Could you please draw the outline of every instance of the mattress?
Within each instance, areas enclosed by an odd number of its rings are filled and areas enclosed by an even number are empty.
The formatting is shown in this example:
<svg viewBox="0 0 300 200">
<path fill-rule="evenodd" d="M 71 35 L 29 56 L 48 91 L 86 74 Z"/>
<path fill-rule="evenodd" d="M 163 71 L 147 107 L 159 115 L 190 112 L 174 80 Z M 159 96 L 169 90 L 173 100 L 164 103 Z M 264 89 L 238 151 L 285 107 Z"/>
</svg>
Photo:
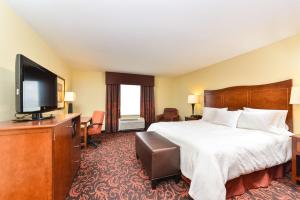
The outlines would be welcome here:
<svg viewBox="0 0 300 200">
<path fill-rule="evenodd" d="M 226 182 L 242 175 L 251 173 L 260 170 L 272 167 L 286 162 L 291 159 L 291 138 L 284 134 L 276 134 L 262 131 L 234 128 L 209 123 L 202 120 L 196 120 L 192 121 L 170 122 L 161 122 L 152 124 L 147 131 L 154 131 L 180 146 L 181 166 L 182 174 L 191 180 L 189 195 L 196 200 L 202 199 L 209 200 L 220 200 L 226 198 L 226 190 L 225 186 Z"/>
</svg>

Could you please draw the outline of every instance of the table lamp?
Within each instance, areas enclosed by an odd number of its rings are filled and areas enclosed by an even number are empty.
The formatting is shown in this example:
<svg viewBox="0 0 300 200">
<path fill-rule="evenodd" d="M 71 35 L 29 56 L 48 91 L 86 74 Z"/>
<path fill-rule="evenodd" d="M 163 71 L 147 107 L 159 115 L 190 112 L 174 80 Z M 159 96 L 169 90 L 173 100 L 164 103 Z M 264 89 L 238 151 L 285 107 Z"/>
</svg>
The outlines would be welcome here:
<svg viewBox="0 0 300 200">
<path fill-rule="evenodd" d="M 200 103 L 200 96 L 198 95 L 188 95 L 188 104 L 191 104 L 192 106 L 192 115 L 194 115 L 194 108 L 196 103 Z"/>
<path fill-rule="evenodd" d="M 64 101 L 68 103 L 68 113 L 73 113 L 73 106 L 72 102 L 75 101 L 75 93 L 73 92 L 67 92 L 65 93 L 65 97 Z"/>
<path fill-rule="evenodd" d="M 292 87 L 290 99 L 290 104 L 300 104 L 300 87 Z"/>
</svg>

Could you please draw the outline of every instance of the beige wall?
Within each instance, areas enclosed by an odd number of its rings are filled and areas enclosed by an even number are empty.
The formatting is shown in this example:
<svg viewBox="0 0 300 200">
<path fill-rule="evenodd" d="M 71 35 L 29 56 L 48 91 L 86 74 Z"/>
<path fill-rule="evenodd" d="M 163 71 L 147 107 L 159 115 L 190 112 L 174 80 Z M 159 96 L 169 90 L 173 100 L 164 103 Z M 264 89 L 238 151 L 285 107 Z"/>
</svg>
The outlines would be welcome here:
<svg viewBox="0 0 300 200">
<path fill-rule="evenodd" d="M 163 109 L 167 107 L 171 107 L 175 106 L 172 104 L 174 103 L 173 98 L 173 78 L 167 77 L 161 77 L 157 76 L 159 77 L 155 77 L 155 109 L 156 115 L 163 113 Z"/>
<path fill-rule="evenodd" d="M 101 71 L 95 71 L 77 70 L 72 70 L 72 89 L 76 94 L 76 100 L 74 103 L 74 111 L 82 113 L 83 116 L 91 116 L 94 110 L 98 109 L 105 111 L 105 102 L 106 98 L 105 93 L 106 93 L 105 80 L 105 72 Z M 157 114 L 162 113 L 164 107 L 172 106 L 172 92 L 171 90 L 173 82 L 171 78 L 163 77 L 155 77 L 155 105 Z"/>
<path fill-rule="evenodd" d="M 15 97 L 14 93 L 15 87 L 14 80 L 15 82 L 15 60 L 16 54 L 21 53 L 42 65 L 46 67 L 50 70 L 66 79 L 66 88 L 70 87 L 71 81 L 71 75 L 70 70 L 67 66 L 43 40 L 40 36 L 36 33 L 20 18 L 1 0 L 0 1 L 0 75 L 0 121 L 12 119 L 15 112 Z"/>
<path fill-rule="evenodd" d="M 74 111 L 82 113 L 83 116 L 91 116 L 94 110 L 100 110 L 105 111 L 105 95 L 106 91 L 105 84 L 105 73 L 102 71 L 94 71 L 76 70 L 72 70 L 72 89 L 76 94 L 76 100 L 74 103 Z"/>
<path fill-rule="evenodd" d="M 181 115 L 191 115 L 191 107 L 186 102 L 187 95 L 194 93 L 203 93 L 203 89 L 217 89 L 230 86 L 260 84 L 269 83 L 289 79 L 293 79 L 295 85 L 300 86 L 300 33 L 299 35 L 289 38 L 260 49 L 254 51 L 199 70 L 194 72 L 177 77 L 174 79 L 176 86 L 174 89 L 174 94 L 176 94 L 174 105 L 179 108 Z M 294 128 L 296 132 L 300 132 L 300 106 L 294 106 Z M 201 114 L 201 106 L 198 105 L 196 112 Z"/>
<path fill-rule="evenodd" d="M 93 110 L 100 110 L 105 111 L 105 100 L 106 96 L 105 95 L 106 91 L 105 84 L 105 73 L 102 71 L 94 71 L 82 70 L 74 69 L 72 72 L 72 89 L 76 95 L 76 99 L 74 103 L 74 112 L 82 113 L 82 116 L 92 116 Z M 101 127 L 104 131 L 105 126 Z"/>
</svg>

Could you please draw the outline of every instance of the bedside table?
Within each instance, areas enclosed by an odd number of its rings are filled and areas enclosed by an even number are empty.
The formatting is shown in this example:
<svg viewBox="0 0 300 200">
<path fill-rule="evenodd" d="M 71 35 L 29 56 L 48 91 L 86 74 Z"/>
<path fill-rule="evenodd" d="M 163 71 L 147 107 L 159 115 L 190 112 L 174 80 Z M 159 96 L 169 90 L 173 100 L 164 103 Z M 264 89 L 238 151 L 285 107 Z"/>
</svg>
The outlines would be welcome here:
<svg viewBox="0 0 300 200">
<path fill-rule="evenodd" d="M 196 120 L 198 120 L 202 118 L 202 116 L 200 115 L 190 115 L 192 116 L 187 116 L 185 117 L 185 121 Z"/>
<path fill-rule="evenodd" d="M 296 183 L 300 181 L 300 135 L 295 135 L 293 136 L 292 137 L 292 180 L 295 184 Z"/>
</svg>

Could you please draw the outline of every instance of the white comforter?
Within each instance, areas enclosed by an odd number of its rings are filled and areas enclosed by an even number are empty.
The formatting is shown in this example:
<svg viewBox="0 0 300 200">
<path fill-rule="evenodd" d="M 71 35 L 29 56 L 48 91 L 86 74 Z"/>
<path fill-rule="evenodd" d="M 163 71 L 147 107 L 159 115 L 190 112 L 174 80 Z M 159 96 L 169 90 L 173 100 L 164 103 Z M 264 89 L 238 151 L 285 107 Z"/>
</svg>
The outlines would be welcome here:
<svg viewBox="0 0 300 200">
<path fill-rule="evenodd" d="M 152 124 L 147 131 L 155 131 L 181 147 L 181 168 L 182 174 L 191 180 L 189 192 L 190 196 L 196 200 L 222 200 L 226 199 L 226 192 L 225 183 L 230 180 L 245 174 L 260 170 L 284 163 L 291 159 L 291 140 L 289 136 L 270 133 L 260 131 L 235 128 L 230 128 L 225 126 L 213 124 L 200 120 L 195 121 L 173 122 L 161 122 Z"/>
</svg>

